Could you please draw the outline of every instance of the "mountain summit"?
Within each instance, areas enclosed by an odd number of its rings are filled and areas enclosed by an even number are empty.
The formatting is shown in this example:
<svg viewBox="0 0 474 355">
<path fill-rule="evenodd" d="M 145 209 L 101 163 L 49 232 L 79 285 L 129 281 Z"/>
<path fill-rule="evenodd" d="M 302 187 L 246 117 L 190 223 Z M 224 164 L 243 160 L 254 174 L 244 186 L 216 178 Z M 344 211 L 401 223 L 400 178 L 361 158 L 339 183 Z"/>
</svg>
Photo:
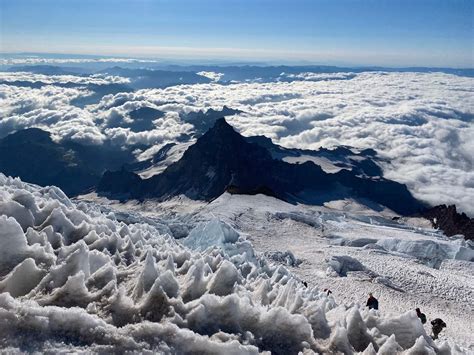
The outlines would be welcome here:
<svg viewBox="0 0 474 355">
<path fill-rule="evenodd" d="M 221 118 L 185 152 L 180 160 L 172 164 L 162 173 L 145 180 L 130 172 L 106 172 L 98 187 L 98 191 L 115 194 L 126 194 L 130 198 L 142 198 L 153 197 L 163 199 L 182 194 L 194 199 L 211 200 L 226 192 L 246 194 L 264 193 L 291 202 L 300 202 L 310 204 L 320 204 L 326 201 L 346 198 L 365 199 L 390 208 L 399 214 L 410 214 L 418 211 L 423 205 L 409 193 L 405 185 L 379 177 L 374 178 L 359 175 L 355 172 L 344 170 L 331 174 L 322 170 L 320 166 L 308 161 L 300 164 L 291 164 L 281 160 L 274 159 L 268 149 L 256 143 L 252 143 L 233 129 L 224 118 Z M 130 183 L 124 183 L 124 179 Z"/>
</svg>

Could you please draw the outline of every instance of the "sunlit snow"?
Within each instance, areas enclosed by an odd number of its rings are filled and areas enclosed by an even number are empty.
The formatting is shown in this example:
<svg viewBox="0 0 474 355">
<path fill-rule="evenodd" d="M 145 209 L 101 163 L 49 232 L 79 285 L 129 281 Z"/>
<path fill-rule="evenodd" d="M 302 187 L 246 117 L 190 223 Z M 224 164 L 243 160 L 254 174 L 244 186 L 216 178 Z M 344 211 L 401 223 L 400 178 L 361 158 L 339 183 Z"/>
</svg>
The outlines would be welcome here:
<svg viewBox="0 0 474 355">
<path fill-rule="evenodd" d="M 406 229 L 383 225 L 381 217 L 373 223 L 361 212 L 359 220 L 344 212 L 333 213 L 311 210 L 311 215 L 305 215 L 301 209 L 264 196 L 245 196 L 234 198 L 227 194 L 209 204 L 196 204 L 180 215 L 179 201 L 154 209 L 166 212 L 159 216 L 147 211 L 142 218 L 139 203 L 127 213 L 117 205 L 102 206 L 99 201 L 91 202 L 71 201 L 56 187 L 40 188 L 0 174 L 0 346 L 7 351 L 71 351 L 75 352 L 146 351 L 170 353 L 253 354 L 269 351 L 276 354 L 357 352 L 387 354 L 407 350 L 407 354 L 424 353 L 450 354 L 469 350 L 454 345 L 459 339 L 463 347 L 472 338 L 466 333 L 433 341 L 412 309 L 395 314 L 382 306 L 380 311 L 367 310 L 362 302 L 345 302 L 338 280 L 329 285 L 334 293 L 327 295 L 316 281 L 352 279 L 350 267 L 345 270 L 346 276 L 327 276 L 308 261 L 309 256 L 328 267 L 325 250 L 333 249 L 335 255 L 344 252 L 379 277 L 388 277 L 377 263 L 387 261 L 376 256 L 383 249 L 386 256 L 392 252 L 377 235 L 394 230 L 423 237 L 452 245 L 436 231 Z M 443 271 L 446 260 L 453 277 L 462 277 L 470 262 L 452 259 L 459 255 L 448 253 L 438 269 L 427 266 L 417 255 L 408 255 L 405 263 L 416 263 L 421 270 Z M 366 249 L 353 246 L 340 246 L 340 239 L 355 239 L 337 230 L 344 223 L 352 227 L 352 235 L 366 227 L 368 238 L 376 239 L 380 249 Z M 264 249 L 283 252 L 289 250 L 304 262 L 293 266 L 286 266 L 274 259 L 263 256 Z M 314 235 L 299 233 L 320 230 L 324 224 L 326 238 L 336 242 L 319 247 L 319 257 L 315 251 Z M 466 284 L 458 289 L 467 302 L 472 302 L 472 289 Z M 382 283 L 373 283 L 369 279 L 367 289 L 396 291 Z M 468 256 L 472 248 L 455 240 L 455 249 L 465 248 Z M 288 227 L 293 229 L 292 242 L 284 241 Z M 177 227 L 179 223 L 190 226 L 189 234 Z M 472 318 L 472 304 L 468 305 L 465 315 Z M 173 229 L 181 233 L 179 241 L 173 237 Z M 390 256 L 397 268 L 399 259 L 395 254 Z M 301 238 L 306 238 L 306 253 L 302 249 Z M 394 302 L 380 297 L 381 305 Z M 410 292 L 410 285 L 396 285 Z M 287 216 L 303 216 L 299 221 Z M 354 282 L 361 292 L 367 291 Z M 453 324 L 448 316 L 448 329 Z M 309 281 L 307 289 L 301 281 Z M 367 262 L 374 255 L 374 263 Z"/>
</svg>

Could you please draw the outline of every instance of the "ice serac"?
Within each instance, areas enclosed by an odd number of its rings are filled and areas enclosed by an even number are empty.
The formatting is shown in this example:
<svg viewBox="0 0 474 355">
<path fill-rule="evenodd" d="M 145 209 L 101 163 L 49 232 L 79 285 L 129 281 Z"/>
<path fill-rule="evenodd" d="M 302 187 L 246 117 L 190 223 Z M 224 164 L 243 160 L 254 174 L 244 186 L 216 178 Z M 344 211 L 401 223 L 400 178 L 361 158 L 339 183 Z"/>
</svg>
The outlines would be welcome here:
<svg viewBox="0 0 474 355">
<path fill-rule="evenodd" d="M 197 250 L 203 251 L 209 248 L 218 247 L 222 248 L 229 256 L 242 255 L 245 253 L 246 257 L 250 259 L 255 258 L 251 244 L 240 237 L 239 233 L 226 223 L 214 218 L 209 221 L 200 223 L 191 231 L 187 237 L 182 240 L 183 244 L 188 247 Z"/>
<path fill-rule="evenodd" d="M 344 169 L 334 173 L 328 173 L 322 170 L 320 166 L 309 161 L 299 164 L 293 164 L 274 158 L 270 152 L 264 145 L 250 142 L 234 130 L 222 117 L 216 121 L 213 127 L 197 140 L 195 144 L 189 147 L 180 160 L 170 165 L 160 174 L 144 180 L 131 173 L 124 177 L 124 172 L 109 172 L 104 175 L 99 185 L 99 193 L 127 193 L 129 198 L 157 197 L 162 199 L 183 194 L 193 199 L 212 200 L 226 191 L 236 194 L 256 194 L 261 193 L 272 196 L 291 202 L 303 202 L 309 204 L 321 204 L 327 201 L 347 198 L 366 199 L 387 207 L 400 214 L 412 214 L 422 209 L 423 205 L 412 196 L 405 185 L 377 176 L 369 176 L 356 169 L 352 171 Z"/>
</svg>

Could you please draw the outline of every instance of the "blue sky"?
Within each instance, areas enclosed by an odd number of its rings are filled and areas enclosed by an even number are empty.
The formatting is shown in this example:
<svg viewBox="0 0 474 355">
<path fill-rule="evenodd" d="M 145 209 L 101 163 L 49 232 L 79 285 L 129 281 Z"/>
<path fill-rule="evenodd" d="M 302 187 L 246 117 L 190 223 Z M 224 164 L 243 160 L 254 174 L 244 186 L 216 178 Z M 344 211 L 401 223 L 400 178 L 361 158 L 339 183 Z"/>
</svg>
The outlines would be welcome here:
<svg viewBox="0 0 474 355">
<path fill-rule="evenodd" d="M 142 57 L 189 59 L 263 60 L 269 62 L 295 63 L 344 64 L 402 66 L 415 65 L 432 66 L 473 67 L 474 35 L 474 1 L 440 0 L 357 0 L 139 0 L 1 0 L 1 52 L 47 52 Z"/>
</svg>

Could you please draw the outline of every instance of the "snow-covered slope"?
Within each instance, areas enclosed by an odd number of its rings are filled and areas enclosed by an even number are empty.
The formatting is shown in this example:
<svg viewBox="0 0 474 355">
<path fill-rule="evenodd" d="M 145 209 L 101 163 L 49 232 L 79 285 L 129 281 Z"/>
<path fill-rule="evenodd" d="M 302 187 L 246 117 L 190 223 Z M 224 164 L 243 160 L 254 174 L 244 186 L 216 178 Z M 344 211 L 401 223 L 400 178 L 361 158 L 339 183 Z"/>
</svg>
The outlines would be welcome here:
<svg viewBox="0 0 474 355">
<path fill-rule="evenodd" d="M 225 194 L 198 212 L 203 215 L 210 213 L 232 225 L 239 230 L 247 234 L 257 252 L 289 251 L 302 262 L 298 267 L 290 267 L 291 271 L 312 286 L 331 289 L 336 302 L 343 304 L 363 303 L 371 291 L 379 299 L 381 310 L 384 314 L 401 314 L 418 306 L 431 319 L 440 317 L 449 325 L 442 333 L 442 339 L 452 339 L 474 351 L 474 246 L 473 242 L 467 242 L 460 238 L 448 238 L 439 231 L 431 229 L 424 219 L 414 219 L 392 220 L 393 215 L 386 211 L 379 213 L 351 201 L 334 202 L 329 205 L 338 209 L 324 207 L 296 206 L 265 196 L 234 196 Z M 351 257 L 363 266 L 358 268 L 357 263 L 351 264 Z"/>
<path fill-rule="evenodd" d="M 198 206 L 191 219 L 184 215 L 182 225 L 196 226 L 182 241 L 174 239 L 171 224 L 149 213 L 146 218 L 134 211 L 129 219 L 139 223 L 124 223 L 117 219 L 127 220 L 127 212 L 104 212 L 104 208 L 93 203 L 70 201 L 59 189 L 52 187 L 41 188 L 0 175 L 0 347 L 6 352 L 57 351 L 89 352 L 134 351 L 149 351 L 167 353 L 248 354 L 270 351 L 277 354 L 356 352 L 388 354 L 405 350 L 410 354 L 431 353 L 447 354 L 462 352 L 451 340 L 433 342 L 412 310 L 408 308 L 397 314 L 381 311 L 369 311 L 356 303 L 343 305 L 337 292 L 329 297 L 317 287 L 316 279 L 327 277 L 312 271 L 309 288 L 305 288 L 300 275 L 277 263 L 273 263 L 255 252 L 250 240 L 254 241 L 258 251 L 262 244 L 268 246 L 279 238 L 278 251 L 284 248 L 285 229 L 273 235 L 274 222 L 268 223 L 269 230 L 247 238 L 237 230 L 258 229 L 249 218 L 262 218 L 262 213 L 245 213 L 246 208 L 268 209 L 264 218 L 317 227 L 317 223 L 296 221 L 286 215 L 275 215 L 284 203 L 259 196 L 236 199 L 226 194 L 211 204 Z M 298 239 L 311 236 L 298 235 L 299 229 L 294 227 L 292 240 Z M 255 204 L 262 198 L 273 201 L 275 205 Z M 362 260 L 366 267 L 381 275 L 375 266 Z M 297 247 L 294 251 L 297 257 L 305 257 Z M 462 269 L 461 264 L 453 264 L 451 270 Z M 176 225 L 176 215 L 170 210 L 162 218 L 174 215 Z M 219 248 L 206 245 L 212 239 Z M 326 220 L 340 223 L 335 216 Z M 385 282 L 376 284 L 385 288 Z M 235 211 L 242 214 L 236 219 Z"/>
<path fill-rule="evenodd" d="M 183 224 L 193 227 L 193 221 L 203 221 L 217 218 L 227 222 L 251 241 L 257 254 L 282 263 L 293 273 L 313 287 L 331 289 L 337 303 L 347 305 L 365 303 L 368 292 L 373 292 L 380 301 L 381 313 L 395 317 L 419 306 L 430 320 L 440 316 L 449 325 L 441 334 L 441 338 L 461 344 L 467 349 L 474 350 L 474 286 L 472 274 L 474 270 L 472 243 L 468 243 L 461 238 L 448 238 L 439 231 L 432 229 L 428 220 L 414 218 L 392 219 L 395 215 L 388 210 L 375 211 L 353 201 L 333 201 L 322 207 L 294 205 L 263 195 L 251 196 L 225 194 L 208 204 L 180 198 L 161 203 L 150 200 L 139 204 L 132 201 L 122 204 L 88 195 L 83 198 L 106 204 L 111 208 L 126 211 L 133 214 L 143 214 L 150 218 L 175 218 L 179 215 Z M 429 326 L 425 324 L 426 332 L 431 333 Z"/>
<path fill-rule="evenodd" d="M 152 157 L 152 164 L 147 168 L 137 172 L 141 178 L 146 179 L 158 174 L 162 173 L 168 166 L 177 161 L 181 158 L 184 153 L 195 141 L 189 141 L 191 142 L 180 143 L 172 145 L 171 147 L 164 152 L 162 156 L 161 155 L 156 163 Z M 147 157 L 146 151 L 142 155 L 145 157 Z M 151 147 L 150 151 L 155 151 L 155 149 Z"/>
</svg>

